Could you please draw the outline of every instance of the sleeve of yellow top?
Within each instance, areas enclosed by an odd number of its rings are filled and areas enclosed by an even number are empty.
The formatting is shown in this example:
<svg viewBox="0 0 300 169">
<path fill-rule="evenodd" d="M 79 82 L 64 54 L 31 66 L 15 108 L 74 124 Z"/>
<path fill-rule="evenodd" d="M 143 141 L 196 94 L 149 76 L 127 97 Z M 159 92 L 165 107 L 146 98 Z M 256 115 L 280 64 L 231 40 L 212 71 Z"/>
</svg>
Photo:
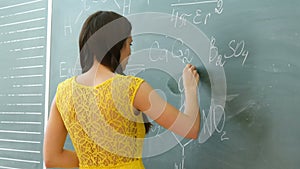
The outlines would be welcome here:
<svg viewBox="0 0 300 169">
<path fill-rule="evenodd" d="M 134 89 L 132 95 L 130 97 L 130 101 L 132 107 L 133 105 L 134 99 L 139 88 L 144 81 L 144 79 L 136 77 L 133 77 L 130 87 L 131 88 L 133 88 Z"/>
<path fill-rule="evenodd" d="M 65 93 L 64 94 L 65 87 L 64 89 L 64 85 L 65 84 L 61 83 L 59 84 L 58 84 L 56 92 L 55 99 L 56 106 L 60 114 L 63 115 L 61 114 L 63 111 L 63 109 L 66 108 L 62 106 L 68 106 L 66 105 L 62 105 L 62 99 Z"/>
<path fill-rule="evenodd" d="M 55 97 L 55 101 L 57 109 L 62 118 L 62 119 L 65 123 L 65 118 L 63 117 L 63 113 L 66 109 L 66 106 L 69 106 L 65 104 L 66 103 L 62 101 L 64 100 L 62 100 L 66 94 L 65 92 L 66 88 L 65 83 L 61 83 L 59 84 L 58 84 Z"/>
<path fill-rule="evenodd" d="M 59 112 L 61 112 L 61 110 L 60 107 L 61 109 L 60 104 L 61 93 L 60 90 L 61 92 L 60 87 L 61 85 L 59 84 L 57 88 L 55 98 L 56 106 Z"/>
</svg>

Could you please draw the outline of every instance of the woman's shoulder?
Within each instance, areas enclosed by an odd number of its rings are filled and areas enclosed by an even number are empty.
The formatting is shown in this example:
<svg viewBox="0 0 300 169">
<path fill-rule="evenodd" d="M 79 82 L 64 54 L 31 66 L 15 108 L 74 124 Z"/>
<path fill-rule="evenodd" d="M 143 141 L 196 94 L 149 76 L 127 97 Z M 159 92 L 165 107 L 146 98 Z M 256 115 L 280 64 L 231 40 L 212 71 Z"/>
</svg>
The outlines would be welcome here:
<svg viewBox="0 0 300 169">
<path fill-rule="evenodd" d="M 76 77 L 77 76 L 73 76 L 71 77 L 66 79 L 58 83 L 58 87 L 56 88 L 66 88 L 72 86 L 72 83 Z"/>
<path fill-rule="evenodd" d="M 134 85 L 139 84 L 145 81 L 143 78 L 131 75 L 124 75 L 118 74 L 118 75 L 122 81 L 123 81 L 130 84 Z"/>
<path fill-rule="evenodd" d="M 124 79 L 131 80 L 145 80 L 143 78 L 131 75 L 119 74 L 118 75 L 118 76 Z"/>
</svg>

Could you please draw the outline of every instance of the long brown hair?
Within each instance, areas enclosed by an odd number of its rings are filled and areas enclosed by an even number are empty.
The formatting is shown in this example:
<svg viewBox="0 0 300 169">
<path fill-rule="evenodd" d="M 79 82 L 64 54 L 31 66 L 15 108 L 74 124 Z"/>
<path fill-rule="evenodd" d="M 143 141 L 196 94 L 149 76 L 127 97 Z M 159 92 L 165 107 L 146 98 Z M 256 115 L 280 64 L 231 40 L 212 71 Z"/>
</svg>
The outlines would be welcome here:
<svg viewBox="0 0 300 169">
<path fill-rule="evenodd" d="M 87 18 L 82 27 L 81 32 L 79 37 L 80 59 L 81 68 L 83 73 L 87 72 L 92 66 L 94 61 L 94 56 L 96 56 L 97 61 L 103 65 L 107 67 L 113 72 L 119 73 L 124 75 L 123 71 L 120 65 L 120 50 L 122 49 L 126 39 L 130 36 L 132 27 L 129 21 L 123 16 L 111 11 L 98 11 Z M 148 120 L 143 112 L 144 126 L 145 124 L 146 133 L 148 133 L 152 125 Z M 111 23 L 117 20 L 119 21 L 114 24 L 115 25 L 108 27 L 105 32 L 105 26 Z M 99 32 L 100 28 L 102 29 L 101 32 Z M 96 44 L 98 46 L 92 46 Z"/>
</svg>

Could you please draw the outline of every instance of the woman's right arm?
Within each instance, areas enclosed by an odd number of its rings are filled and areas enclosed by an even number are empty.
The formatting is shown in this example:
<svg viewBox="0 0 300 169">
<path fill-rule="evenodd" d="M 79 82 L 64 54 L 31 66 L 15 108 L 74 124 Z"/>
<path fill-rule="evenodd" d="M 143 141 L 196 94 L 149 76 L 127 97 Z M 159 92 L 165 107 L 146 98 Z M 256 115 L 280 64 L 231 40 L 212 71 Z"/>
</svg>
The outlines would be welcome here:
<svg viewBox="0 0 300 169">
<path fill-rule="evenodd" d="M 197 139 L 200 127 L 200 119 L 198 97 L 197 95 L 198 91 L 199 75 L 195 67 L 189 64 L 183 69 L 183 80 L 185 96 L 185 109 L 183 113 L 160 97 L 156 91 L 146 82 L 142 83 L 137 92 L 134 101 L 134 107 L 139 110 L 143 112 L 160 125 L 167 129 L 171 130 L 175 133 L 187 138 Z"/>
</svg>

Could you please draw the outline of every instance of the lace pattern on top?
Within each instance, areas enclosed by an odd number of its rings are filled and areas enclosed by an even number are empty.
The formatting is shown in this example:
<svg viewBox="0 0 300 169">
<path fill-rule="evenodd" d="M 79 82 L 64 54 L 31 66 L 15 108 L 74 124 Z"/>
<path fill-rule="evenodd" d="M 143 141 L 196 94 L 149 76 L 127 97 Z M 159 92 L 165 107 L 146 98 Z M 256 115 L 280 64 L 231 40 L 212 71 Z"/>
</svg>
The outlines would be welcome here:
<svg viewBox="0 0 300 169">
<path fill-rule="evenodd" d="M 136 93 L 143 80 L 143 79 L 131 76 L 125 76 L 116 74 L 114 77 L 94 87 L 85 86 L 77 83 L 75 77 L 68 79 L 58 85 L 56 96 L 56 104 L 59 111 L 70 136 L 79 160 L 80 168 L 113 167 L 141 160 L 142 153 L 143 139 L 145 136 L 145 130 L 141 113 L 138 114 L 134 113 L 133 102 Z"/>
</svg>

